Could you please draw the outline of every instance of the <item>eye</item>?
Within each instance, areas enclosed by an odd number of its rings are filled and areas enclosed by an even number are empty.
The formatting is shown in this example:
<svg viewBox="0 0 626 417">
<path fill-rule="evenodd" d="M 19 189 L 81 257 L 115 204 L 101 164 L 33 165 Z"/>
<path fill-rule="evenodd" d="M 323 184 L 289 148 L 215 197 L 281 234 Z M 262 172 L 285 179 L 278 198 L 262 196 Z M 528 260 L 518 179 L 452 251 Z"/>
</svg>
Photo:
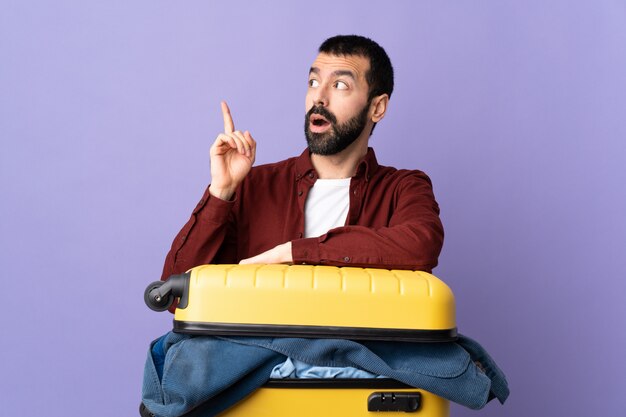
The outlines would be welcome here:
<svg viewBox="0 0 626 417">
<path fill-rule="evenodd" d="M 339 90 L 344 90 L 348 89 L 348 85 L 345 82 L 341 81 L 337 81 L 334 86 Z"/>
<path fill-rule="evenodd" d="M 315 79 L 310 79 L 308 83 L 310 87 L 314 87 L 314 88 L 319 86 L 319 82 Z"/>
</svg>

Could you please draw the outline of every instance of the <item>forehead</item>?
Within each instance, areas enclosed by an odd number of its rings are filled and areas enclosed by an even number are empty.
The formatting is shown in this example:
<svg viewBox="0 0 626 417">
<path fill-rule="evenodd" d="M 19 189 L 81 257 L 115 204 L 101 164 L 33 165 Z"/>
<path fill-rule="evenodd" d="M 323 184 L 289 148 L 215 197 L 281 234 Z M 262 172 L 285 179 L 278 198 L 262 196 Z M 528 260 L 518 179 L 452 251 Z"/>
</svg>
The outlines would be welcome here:
<svg viewBox="0 0 626 417">
<path fill-rule="evenodd" d="M 311 67 L 313 69 L 317 69 L 321 73 L 332 73 L 338 71 L 349 71 L 353 73 L 357 79 L 361 79 L 365 80 L 365 75 L 369 68 L 369 60 L 365 57 L 358 55 L 336 55 L 324 53 L 320 53 L 316 58 Z"/>
</svg>

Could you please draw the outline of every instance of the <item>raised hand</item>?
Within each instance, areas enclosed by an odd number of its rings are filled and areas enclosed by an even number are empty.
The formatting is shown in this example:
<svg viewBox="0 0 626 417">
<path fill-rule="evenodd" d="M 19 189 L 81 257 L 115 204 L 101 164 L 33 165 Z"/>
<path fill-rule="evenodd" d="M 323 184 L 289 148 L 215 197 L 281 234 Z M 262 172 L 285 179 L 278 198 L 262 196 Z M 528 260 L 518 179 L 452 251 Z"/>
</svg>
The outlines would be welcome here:
<svg viewBox="0 0 626 417">
<path fill-rule="evenodd" d="M 254 162 L 256 154 L 256 143 L 248 131 L 242 132 L 235 129 L 234 123 L 228 105 L 222 100 L 221 105 L 224 122 L 224 132 L 218 135 L 210 150 L 211 174 L 212 180 L 208 191 L 214 196 L 226 200 L 231 199 L 237 187 L 249 172 Z"/>
</svg>

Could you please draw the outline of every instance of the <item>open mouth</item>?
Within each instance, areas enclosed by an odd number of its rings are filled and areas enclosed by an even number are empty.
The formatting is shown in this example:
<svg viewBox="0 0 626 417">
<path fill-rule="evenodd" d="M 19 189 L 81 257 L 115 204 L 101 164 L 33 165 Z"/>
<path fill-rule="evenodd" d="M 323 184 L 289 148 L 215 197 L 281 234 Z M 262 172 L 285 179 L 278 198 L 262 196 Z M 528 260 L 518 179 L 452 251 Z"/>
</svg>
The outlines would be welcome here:
<svg viewBox="0 0 626 417">
<path fill-rule="evenodd" d="M 312 114 L 309 119 L 310 123 L 310 129 L 312 132 L 319 133 L 326 131 L 332 124 L 324 117 L 318 114 Z"/>
</svg>

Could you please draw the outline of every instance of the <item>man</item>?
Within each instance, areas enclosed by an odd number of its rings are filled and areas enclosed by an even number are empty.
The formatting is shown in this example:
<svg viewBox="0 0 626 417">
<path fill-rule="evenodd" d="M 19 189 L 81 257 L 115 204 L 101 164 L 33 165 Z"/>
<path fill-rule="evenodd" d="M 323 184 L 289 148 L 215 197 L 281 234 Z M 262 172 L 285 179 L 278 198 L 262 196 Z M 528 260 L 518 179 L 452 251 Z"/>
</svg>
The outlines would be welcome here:
<svg viewBox="0 0 626 417">
<path fill-rule="evenodd" d="M 386 52 L 372 40 L 358 36 L 337 36 L 324 41 L 310 70 L 305 105 L 305 132 L 308 148 L 299 156 L 277 163 L 253 167 L 257 144 L 249 132 L 236 130 L 227 104 L 222 102 L 224 132 L 218 135 L 210 150 L 212 182 L 186 224 L 176 237 L 166 258 L 162 280 L 200 264 L 214 263 L 288 263 L 395 268 L 431 271 L 436 265 L 443 241 L 443 231 L 429 178 L 420 171 L 399 170 L 378 165 L 374 152 L 367 144 L 376 124 L 384 118 L 393 89 L 393 70 Z"/>
<path fill-rule="evenodd" d="M 269 165 L 253 167 L 257 145 L 250 133 L 236 130 L 228 106 L 223 102 L 224 133 L 218 135 L 211 149 L 211 183 L 189 220 L 176 237 L 165 262 L 163 279 L 205 263 L 302 263 L 430 270 L 436 265 L 443 239 L 443 231 L 428 177 L 421 172 L 379 166 L 368 141 L 376 123 L 384 118 L 393 88 L 393 70 L 385 51 L 372 40 L 356 36 L 336 36 L 323 43 L 309 73 L 309 85 L 306 97 L 305 131 L 308 147 L 300 156 Z M 293 367 L 307 370 L 307 374 L 328 374 L 328 356 L 353 377 L 365 371 L 386 375 L 417 387 L 430 388 L 435 393 L 473 408 L 481 408 L 493 394 L 503 402 L 508 394 L 505 377 L 482 348 L 470 339 L 459 336 L 458 346 L 450 342 L 442 354 L 441 344 L 402 345 L 402 350 L 379 341 L 367 346 L 350 341 L 331 339 L 263 338 L 195 336 L 170 332 L 151 345 L 144 373 L 142 415 L 150 415 L 148 409 L 160 415 L 180 415 L 197 407 L 197 415 L 216 415 L 264 384 L 276 370 L 283 378 L 282 366 L 294 357 Z M 433 376 L 440 372 L 441 357 L 458 368 L 453 378 Z M 478 370 L 473 360 L 480 361 L 487 374 Z M 387 366 L 385 360 L 399 365 L 397 369 Z"/>
</svg>

